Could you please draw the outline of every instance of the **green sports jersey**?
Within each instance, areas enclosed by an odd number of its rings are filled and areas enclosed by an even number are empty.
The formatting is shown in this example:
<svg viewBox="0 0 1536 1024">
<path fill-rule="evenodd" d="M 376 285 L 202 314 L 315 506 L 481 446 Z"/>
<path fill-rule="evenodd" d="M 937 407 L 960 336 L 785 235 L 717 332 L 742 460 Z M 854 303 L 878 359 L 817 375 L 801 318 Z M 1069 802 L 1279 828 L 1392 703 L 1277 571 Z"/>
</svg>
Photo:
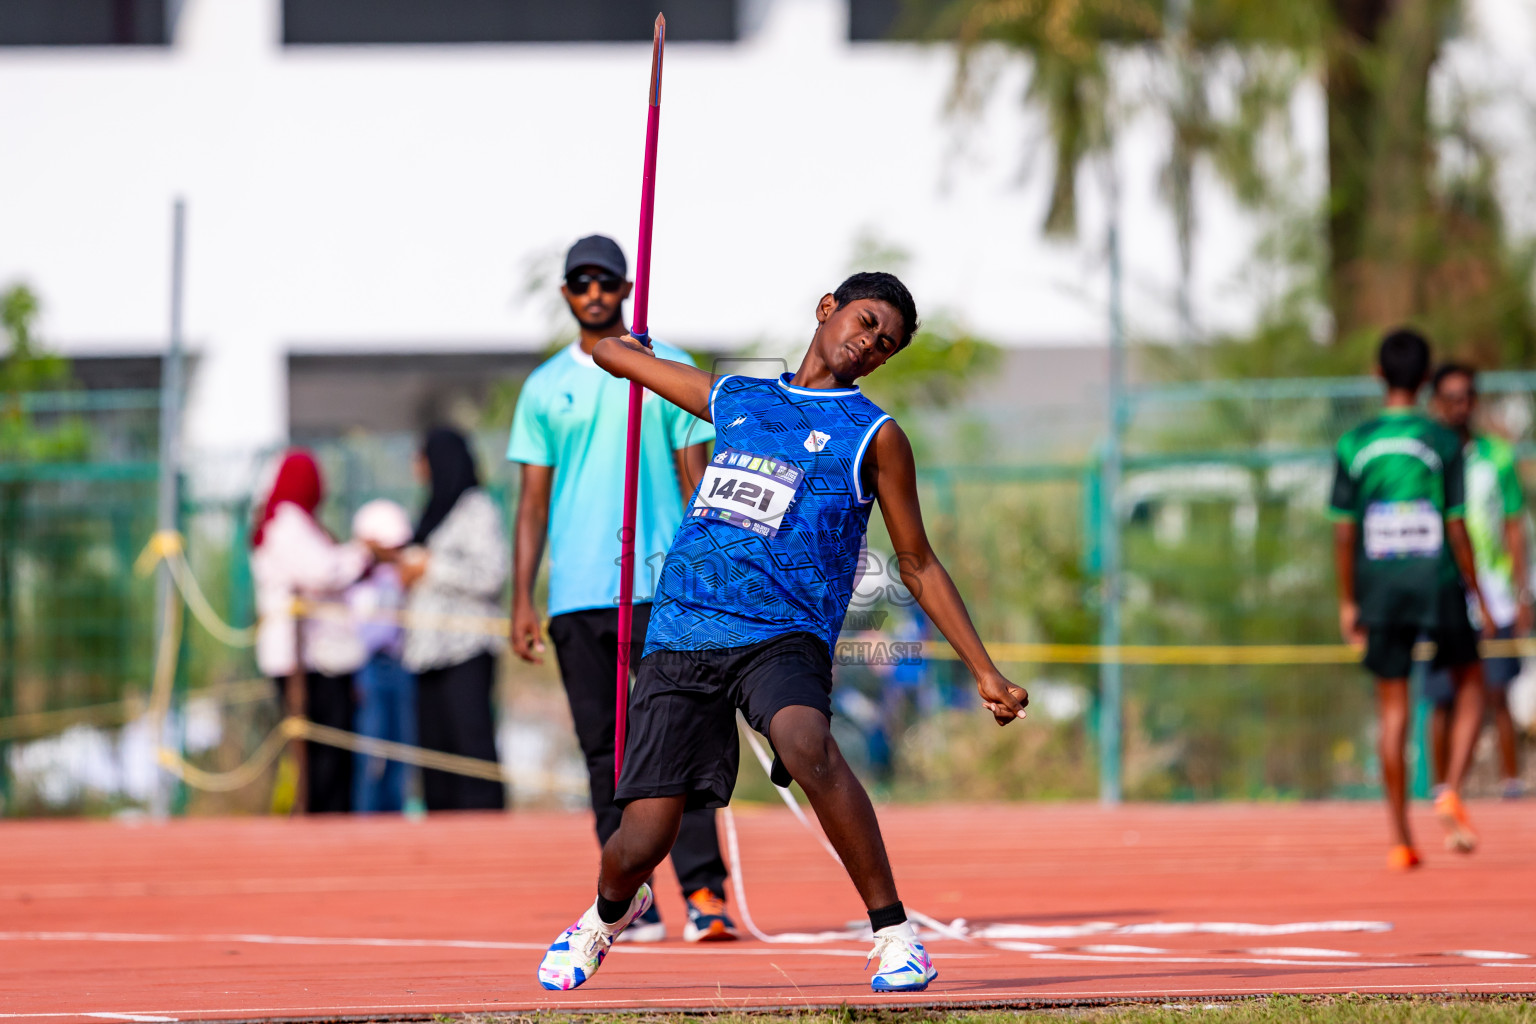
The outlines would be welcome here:
<svg viewBox="0 0 1536 1024">
<path fill-rule="evenodd" d="M 1517 471 L 1515 448 L 1502 438 L 1474 435 L 1464 448 L 1466 504 L 1466 524 L 1473 548 L 1480 586 L 1496 624 L 1502 627 L 1513 624 L 1516 609 L 1515 601 L 1519 588 L 1513 577 L 1513 558 L 1506 544 L 1504 528 L 1507 518 L 1520 516 L 1523 508 L 1523 494 Z"/>
<path fill-rule="evenodd" d="M 1413 409 L 1389 408 L 1342 436 L 1336 448 L 1336 468 L 1330 503 L 1331 516 L 1356 522 L 1355 586 L 1363 624 L 1436 626 L 1438 588 L 1457 583 L 1457 571 L 1446 546 L 1444 522 L 1464 515 L 1465 476 L 1461 441 L 1455 434 Z"/>
</svg>

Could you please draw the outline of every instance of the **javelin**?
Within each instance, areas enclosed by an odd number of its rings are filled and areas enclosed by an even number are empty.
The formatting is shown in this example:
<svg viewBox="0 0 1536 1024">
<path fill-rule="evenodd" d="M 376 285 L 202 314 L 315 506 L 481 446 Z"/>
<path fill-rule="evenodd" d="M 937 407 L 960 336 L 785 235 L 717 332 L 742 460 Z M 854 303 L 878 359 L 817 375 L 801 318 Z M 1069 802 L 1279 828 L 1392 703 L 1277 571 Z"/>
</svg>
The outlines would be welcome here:
<svg viewBox="0 0 1536 1024">
<path fill-rule="evenodd" d="M 631 651 L 633 586 L 639 452 L 643 387 L 632 381 L 629 394 L 623 521 L 621 532 L 620 585 L 617 650 L 615 749 L 615 786 L 622 768 L 626 733 Z M 648 298 L 663 55 L 666 25 L 664 15 L 658 14 L 655 23 L 639 227 L 631 334 L 649 347 L 651 342 L 648 332 Z"/>
</svg>

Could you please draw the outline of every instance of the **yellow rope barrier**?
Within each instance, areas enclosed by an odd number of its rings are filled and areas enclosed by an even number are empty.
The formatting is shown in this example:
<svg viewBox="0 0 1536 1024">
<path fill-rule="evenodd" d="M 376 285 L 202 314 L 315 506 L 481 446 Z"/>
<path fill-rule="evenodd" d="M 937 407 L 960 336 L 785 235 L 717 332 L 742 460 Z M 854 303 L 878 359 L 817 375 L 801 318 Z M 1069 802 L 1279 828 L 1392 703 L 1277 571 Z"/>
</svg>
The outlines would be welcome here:
<svg viewBox="0 0 1536 1024">
<path fill-rule="evenodd" d="M 1121 645 L 1113 647 L 1083 644 L 987 642 L 986 648 L 996 662 L 1008 664 L 1092 664 L 1218 666 L 1254 666 L 1354 664 L 1361 660 L 1361 649 L 1345 644 L 1161 645 Z M 509 621 L 503 617 L 459 616 L 403 611 L 380 611 L 372 617 L 406 627 L 473 633 L 504 638 L 509 637 Z M 1484 658 L 1536 656 L 1536 638 L 1505 640 L 1483 640 L 1479 647 Z M 353 615 L 345 604 L 296 600 L 294 614 L 336 621 Z M 917 644 L 916 655 L 929 660 L 956 661 L 959 657 L 947 642 L 931 641 Z M 1426 641 L 1415 646 L 1414 657 L 1422 661 L 1433 658 L 1435 647 Z"/>
<path fill-rule="evenodd" d="M 133 694 L 118 701 L 55 710 L 20 713 L 0 720 L 0 740 L 28 739 L 61 732 L 78 725 L 102 726 L 123 724 L 144 713 L 149 705 L 145 695 Z M 262 678 L 217 685 L 188 693 L 187 702 L 211 699 L 227 706 L 270 698 L 274 687 L 270 680 Z"/>
<path fill-rule="evenodd" d="M 157 752 L 160 764 L 191 787 L 213 792 L 231 792 L 258 781 L 292 740 L 304 740 L 420 767 L 499 782 L 507 782 L 510 778 L 499 762 L 457 755 L 364 736 L 312 722 L 300 716 L 290 716 L 279 723 L 244 763 L 227 771 L 213 772 L 192 765 L 176 751 L 162 746 Z M 547 789 L 556 789 L 576 795 L 585 795 L 585 789 L 550 773 L 543 773 L 541 778 Z"/>
<path fill-rule="evenodd" d="M 986 647 L 996 662 L 1010 664 L 1103 664 L 1219 667 L 1354 664 L 1360 661 L 1363 650 L 1347 644 L 1321 645 L 1122 645 L 1111 647 L 1066 644 L 994 643 Z M 1485 659 L 1536 656 L 1536 639 L 1481 640 L 1480 653 Z M 950 645 L 940 642 L 923 643 L 921 656 L 931 660 L 960 660 Z M 1424 642 L 1414 646 L 1414 659 L 1427 661 L 1434 657 L 1434 643 Z"/>
<path fill-rule="evenodd" d="M 236 627 L 224 621 L 212 607 L 193 574 L 185 556 L 184 540 L 177 531 L 156 531 L 136 561 L 134 570 L 141 576 L 148 576 L 159 562 L 165 562 L 175 585 L 199 624 L 217 640 L 229 647 L 242 648 L 254 646 L 258 626 Z"/>
<path fill-rule="evenodd" d="M 303 738 L 371 756 L 394 760 L 424 768 L 437 770 L 499 782 L 506 781 L 507 777 L 499 762 L 452 754 L 364 736 L 301 719 Z"/>
<path fill-rule="evenodd" d="M 219 772 L 208 771 L 192 765 L 177 751 L 162 744 L 157 746 L 157 757 L 159 764 L 193 788 L 211 792 L 231 792 L 245 787 L 259 780 L 268 768 L 282 753 L 289 741 L 302 735 L 303 719 L 287 718 L 274 728 L 248 759 L 235 769 Z"/>
</svg>

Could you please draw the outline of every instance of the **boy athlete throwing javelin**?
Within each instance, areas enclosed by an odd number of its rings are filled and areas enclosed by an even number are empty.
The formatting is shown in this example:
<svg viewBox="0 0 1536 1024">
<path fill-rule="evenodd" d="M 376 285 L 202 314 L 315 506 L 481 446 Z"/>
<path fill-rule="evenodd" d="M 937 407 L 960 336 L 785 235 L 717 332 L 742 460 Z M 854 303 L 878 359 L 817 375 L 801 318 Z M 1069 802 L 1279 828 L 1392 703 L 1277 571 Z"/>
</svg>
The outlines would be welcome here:
<svg viewBox="0 0 1536 1024">
<path fill-rule="evenodd" d="M 575 989 L 596 972 L 616 936 L 651 904 L 647 880 L 671 847 L 686 808 L 725 806 L 731 797 L 739 761 L 735 710 L 769 738 L 788 773 L 800 783 L 869 912 L 879 967 L 871 983 L 874 991 L 920 991 L 938 975 L 904 914 L 871 802 L 830 733 L 831 653 L 845 615 L 871 507 L 878 498 L 906 585 L 975 676 L 983 704 L 1001 726 L 1023 716 L 1028 694 L 1003 677 L 984 650 L 955 586 L 929 545 L 919 510 L 912 448 L 898 424 L 861 394 L 854 381 L 878 368 L 909 343 L 918 323 L 915 306 L 905 286 L 890 274 L 861 272 L 819 301 L 816 330 L 797 373 L 774 379 L 722 376 L 656 357 L 633 337 L 603 339 L 592 353 L 600 366 L 717 425 L 717 446 L 663 565 L 629 712 L 629 730 L 615 802 L 624 807 L 620 827 L 604 846 L 596 902 L 549 947 L 537 974 L 548 989 Z"/>
</svg>

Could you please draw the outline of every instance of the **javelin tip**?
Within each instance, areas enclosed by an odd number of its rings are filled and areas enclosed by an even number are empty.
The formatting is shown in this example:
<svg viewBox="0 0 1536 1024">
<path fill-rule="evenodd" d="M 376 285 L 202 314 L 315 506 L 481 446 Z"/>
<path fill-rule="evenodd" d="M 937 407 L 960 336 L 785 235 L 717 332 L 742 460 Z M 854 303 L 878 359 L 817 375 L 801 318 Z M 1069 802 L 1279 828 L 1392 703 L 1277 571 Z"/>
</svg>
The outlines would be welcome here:
<svg viewBox="0 0 1536 1024">
<path fill-rule="evenodd" d="M 653 39 L 653 60 L 651 72 L 649 103 L 652 107 L 659 106 L 663 53 L 665 43 L 666 27 L 664 13 L 658 13 L 654 26 Z"/>
</svg>

